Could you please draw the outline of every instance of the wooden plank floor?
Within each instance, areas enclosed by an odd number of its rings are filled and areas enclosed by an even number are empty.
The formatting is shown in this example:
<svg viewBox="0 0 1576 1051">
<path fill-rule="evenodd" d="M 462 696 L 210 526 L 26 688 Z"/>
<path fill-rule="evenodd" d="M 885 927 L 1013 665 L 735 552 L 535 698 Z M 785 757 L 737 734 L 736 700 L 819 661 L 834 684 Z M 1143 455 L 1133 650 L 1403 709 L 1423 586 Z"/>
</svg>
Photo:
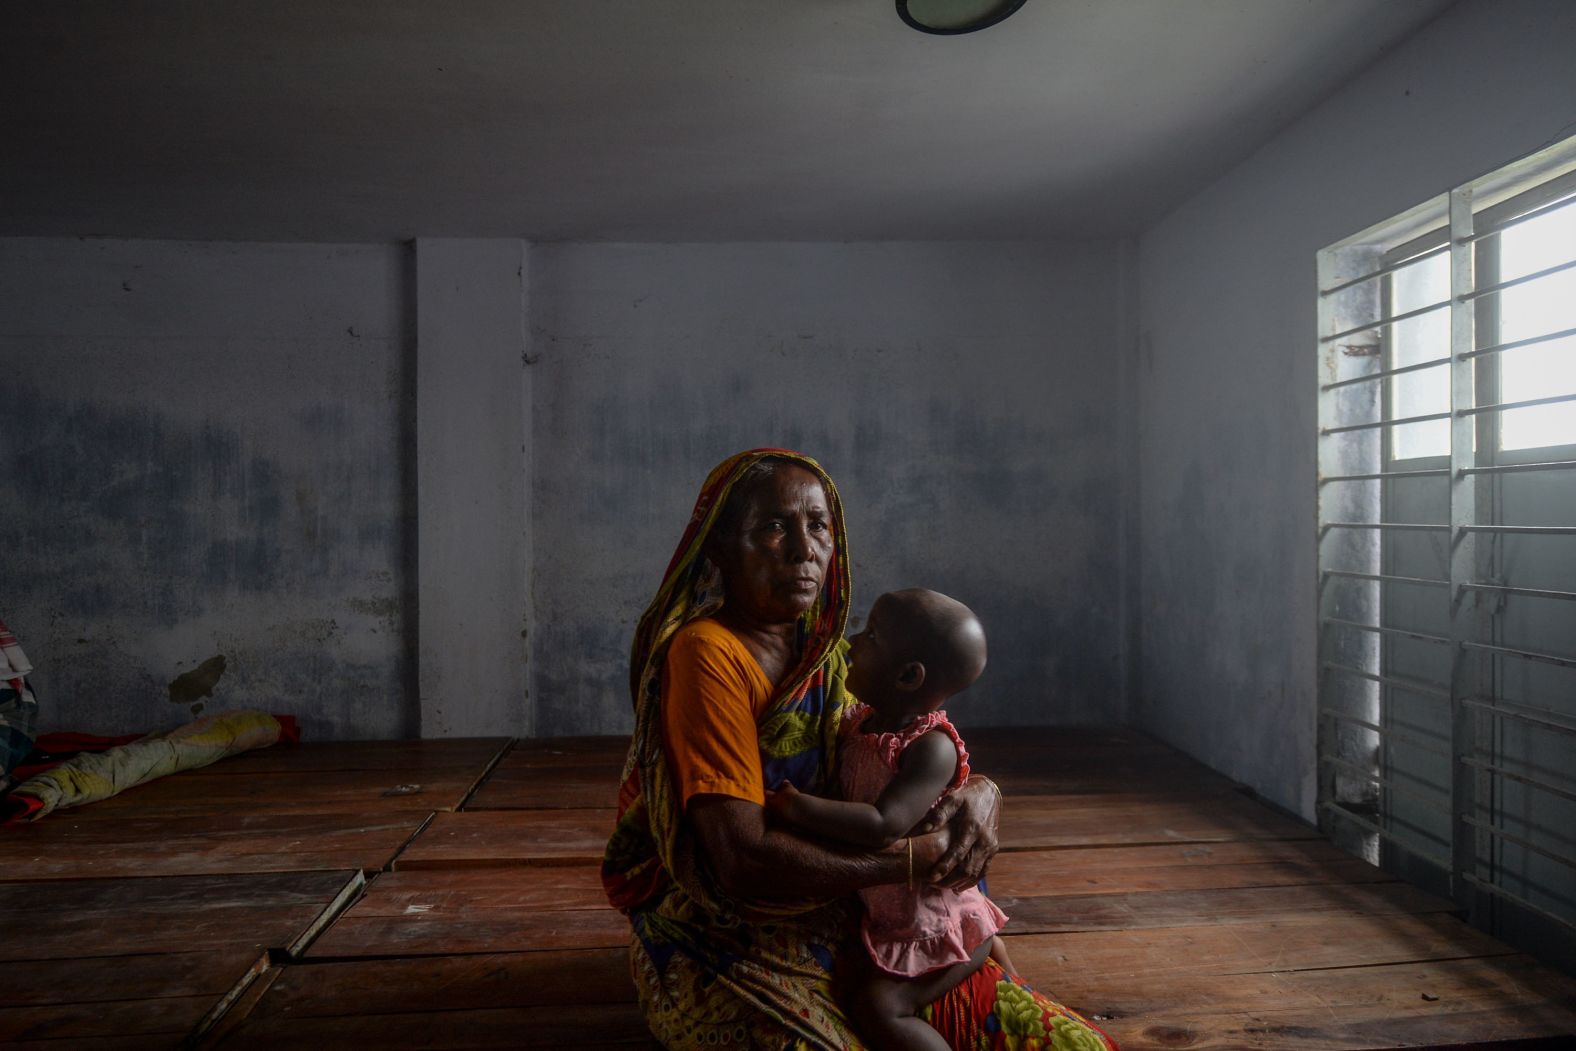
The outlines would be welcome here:
<svg viewBox="0 0 1576 1051">
<path fill-rule="evenodd" d="M 597 868 L 626 742 L 607 738 L 316 744 L 255 752 L 0 836 L 0 1046 L 34 1048 L 338 1048 L 650 1047 L 626 968 L 627 923 L 603 902 Z M 990 891 L 1010 914 L 1009 947 L 1030 982 L 1096 1018 L 1128 1050 L 1156 1048 L 1576 1047 L 1576 982 L 1463 925 L 1442 902 L 1336 850 L 1302 824 L 1255 802 L 1228 781 L 1156 742 L 1124 730 L 977 730 L 967 734 L 976 767 L 995 776 L 1007 793 L 1002 852 L 990 870 Z"/>
</svg>

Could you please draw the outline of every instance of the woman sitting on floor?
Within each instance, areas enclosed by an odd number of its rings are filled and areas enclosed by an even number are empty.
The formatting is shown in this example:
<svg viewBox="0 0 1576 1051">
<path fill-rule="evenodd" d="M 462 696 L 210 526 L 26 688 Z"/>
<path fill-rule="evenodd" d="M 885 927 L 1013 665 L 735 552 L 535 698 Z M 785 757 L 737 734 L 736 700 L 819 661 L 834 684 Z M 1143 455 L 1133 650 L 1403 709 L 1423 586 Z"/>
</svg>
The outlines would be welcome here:
<svg viewBox="0 0 1576 1051">
<path fill-rule="evenodd" d="M 654 1033 L 668 1047 L 856 1048 L 860 1043 L 834 998 L 833 976 L 859 965 L 857 890 L 921 877 L 959 888 L 975 884 L 996 848 L 994 833 L 999 792 L 977 777 L 947 798 L 931 832 L 884 851 L 859 851 L 828 845 L 766 822 L 765 791 L 786 781 L 803 792 L 834 794 L 837 731 L 847 706 L 844 630 L 850 591 L 847 546 L 837 488 L 814 460 L 781 450 L 755 450 L 736 455 L 712 470 L 658 592 L 637 627 L 630 668 L 637 723 L 619 797 L 619 822 L 604 854 L 603 877 L 610 899 L 632 922 L 631 963 L 644 1013 Z M 1104 1049 L 1109 1043 L 1082 1022 L 1050 1024 L 1069 1013 L 990 961 L 922 1013 L 954 1048 L 1016 1047 L 1033 1038 L 1061 1051 Z"/>
</svg>

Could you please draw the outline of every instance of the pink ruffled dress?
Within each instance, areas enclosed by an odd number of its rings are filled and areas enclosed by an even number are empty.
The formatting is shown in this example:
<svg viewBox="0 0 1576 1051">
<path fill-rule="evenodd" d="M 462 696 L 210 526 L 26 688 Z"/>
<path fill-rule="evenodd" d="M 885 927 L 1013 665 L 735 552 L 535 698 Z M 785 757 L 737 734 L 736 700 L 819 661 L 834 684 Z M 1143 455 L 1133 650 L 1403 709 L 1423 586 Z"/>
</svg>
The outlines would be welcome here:
<svg viewBox="0 0 1576 1051">
<path fill-rule="evenodd" d="M 968 960 L 976 949 L 1005 925 L 1008 917 L 976 887 L 959 892 L 922 883 L 912 890 L 902 884 L 888 884 L 860 891 L 865 908 L 861 937 L 873 962 L 882 970 L 897 977 L 913 977 Z M 900 755 L 909 745 L 934 729 L 949 735 L 958 749 L 957 773 L 937 801 L 954 791 L 969 775 L 967 752 L 960 736 L 941 710 L 921 717 L 902 731 L 891 733 L 863 733 L 860 728 L 872 710 L 863 704 L 854 706 L 845 723 L 840 747 L 839 774 L 844 799 L 873 804 L 897 772 Z"/>
</svg>

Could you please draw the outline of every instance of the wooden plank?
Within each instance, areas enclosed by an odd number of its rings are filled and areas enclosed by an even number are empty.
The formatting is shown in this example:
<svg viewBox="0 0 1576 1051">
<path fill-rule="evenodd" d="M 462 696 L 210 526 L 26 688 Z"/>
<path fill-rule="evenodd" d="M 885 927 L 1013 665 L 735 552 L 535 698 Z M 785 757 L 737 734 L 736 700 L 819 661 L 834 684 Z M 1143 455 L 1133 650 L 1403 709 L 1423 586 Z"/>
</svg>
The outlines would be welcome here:
<svg viewBox="0 0 1576 1051">
<path fill-rule="evenodd" d="M 338 918 L 307 955 L 311 957 L 438 955 L 451 953 L 628 945 L 629 922 L 607 904 L 596 865 L 578 865 L 559 868 L 422 869 L 389 873 L 374 880 L 365 896 Z"/>
<path fill-rule="evenodd" d="M 394 869 L 552 864 L 599 861 L 616 818 L 613 809 L 583 809 L 575 810 L 475 811 L 436 815 L 432 823 L 396 858 Z"/>
<path fill-rule="evenodd" d="M 195 1026 L 214 1002 L 215 996 L 164 997 L 149 1001 L 126 1000 L 52 1005 L 41 1007 L 0 1007 L 0 1046 L 10 1047 L 23 1041 L 42 1040 L 65 1041 L 97 1041 L 103 1038 L 163 1034 L 165 1047 L 172 1047 Z"/>
<path fill-rule="evenodd" d="M 401 780 L 421 781 L 433 773 L 451 773 L 464 769 L 481 773 L 511 744 L 510 737 L 494 738 L 445 738 L 422 740 L 306 742 L 296 745 L 280 745 L 241 754 L 204 768 L 208 772 L 242 775 L 270 773 L 316 774 L 329 771 L 391 771 Z"/>
<path fill-rule="evenodd" d="M 1054 754 L 1085 754 L 1102 750 L 1128 754 L 1146 753 L 1159 754 L 1176 754 L 1176 750 L 1130 727 L 1090 726 L 973 726 L 966 717 L 955 721 L 972 754 L 977 752 L 1001 763 L 1006 757 L 1023 756 L 1029 761 L 1043 761 L 1044 756 Z"/>
<path fill-rule="evenodd" d="M 624 943 L 610 948 L 360 960 L 345 962 L 312 962 L 285 968 L 250 1013 L 255 1017 L 282 1016 L 297 1018 L 338 1017 L 347 1015 L 607 1003 L 634 1003 L 636 996 L 629 972 L 627 926 Z"/>
<path fill-rule="evenodd" d="M 1521 955 L 1494 958 L 1225 976 L 1195 975 L 1106 975 L 1093 982 L 1073 973 L 1064 976 L 1055 996 L 1138 1046 L 1156 1042 L 1145 1030 L 1179 1028 L 1178 1019 L 1188 1019 L 1207 1035 L 1206 1016 L 1272 1011 L 1324 1015 L 1314 1026 L 1337 1042 L 1355 1028 L 1378 1019 L 1409 1019 L 1402 1037 L 1454 1026 L 1461 1040 L 1504 1039 L 1504 1030 L 1477 1025 L 1483 1013 L 1513 1010 L 1524 1021 L 1519 1036 L 1540 1036 L 1576 1032 L 1576 983 Z"/>
<path fill-rule="evenodd" d="M 200 903 L 211 909 L 307 905 L 320 904 L 334 896 L 357 875 L 349 873 L 279 873 L 248 876 L 211 875 L 205 876 L 17 882 L 0 884 L 0 914 L 28 917 L 28 927 L 50 920 L 50 912 L 69 911 L 78 914 L 129 910 L 183 912 Z"/>
<path fill-rule="evenodd" d="M 207 773 L 209 768 L 172 775 L 129 790 L 109 799 L 63 812 L 85 821 L 117 820 L 129 816 L 144 818 L 213 814 L 217 809 L 246 814 L 360 813 L 370 815 L 456 809 L 481 776 L 481 769 L 465 768 L 427 772 L 424 780 L 415 780 L 412 771 L 323 771 L 310 774 L 259 772 L 243 775 L 235 773 Z"/>
<path fill-rule="evenodd" d="M 653 1047 L 652 1040 L 637 1004 L 598 1004 L 515 1008 L 500 1008 L 298 1019 L 270 1016 L 247 1020 L 219 1045 L 223 1049 L 336 1048 L 374 1047 L 388 1051 L 423 1051 L 434 1048 L 556 1048 Z"/>
<path fill-rule="evenodd" d="M 306 953 L 307 958 L 341 958 L 361 956 L 411 956 L 503 951 L 511 952 L 627 946 L 631 937 L 628 919 L 606 906 L 598 909 L 564 910 L 481 910 L 472 915 L 346 916 L 331 926 Z"/>
<path fill-rule="evenodd" d="M 168 1034 L 157 1033 L 127 1036 L 102 1036 L 94 1038 L 91 1045 L 92 1051 L 168 1051 L 179 1044 Z M 6 1043 L 6 1051 L 78 1051 L 82 1046 L 80 1040 L 73 1038 L 45 1039 L 22 1039 Z"/>
<path fill-rule="evenodd" d="M 266 947 L 287 947 L 304 935 L 361 874 L 308 872 L 188 877 L 165 877 L 0 884 L 0 915 L 27 917 L 25 937 L 9 937 L 0 943 L 0 960 L 36 960 L 187 952 L 246 948 L 254 957 Z"/>
<path fill-rule="evenodd" d="M 572 767 L 562 771 L 544 770 L 523 770 L 498 771 L 476 790 L 465 806 L 465 811 L 507 809 L 585 809 L 606 808 L 617 797 L 616 773 L 603 768 L 586 768 Z"/>
<path fill-rule="evenodd" d="M 1065 894 L 1114 893 L 1143 890 L 1178 890 L 1339 882 L 1354 883 L 1391 881 L 1385 872 L 1320 840 L 1253 840 L 1196 844 L 1158 844 L 1130 847 L 1069 848 L 1001 853 L 991 864 L 987 884 L 992 895 L 1023 897 Z"/>
<path fill-rule="evenodd" d="M 1014 962 L 1029 982 L 1052 993 L 1067 975 L 1078 975 L 1080 980 L 1125 975 L 1198 974 L 1225 975 L 1341 967 L 1357 967 L 1458 958 L 1512 955 L 1512 949 L 1446 914 L 1393 914 L 1380 917 L 1336 913 L 1251 925 L 1195 926 L 1008 936 L 1008 946 Z"/>
<path fill-rule="evenodd" d="M 1315 885 L 1259 886 L 1225 889 L 1098 894 L 1077 896 L 1020 898 L 996 897 L 998 904 L 1010 917 L 1007 933 L 1039 933 L 1104 930 L 1135 930 L 1158 927 L 1219 926 L 1306 918 L 1331 913 L 1383 916 L 1399 913 L 1447 913 L 1455 910 L 1455 904 L 1401 882 L 1355 885 Z"/>
<path fill-rule="evenodd" d="M 268 814 L 236 813 L 217 807 L 214 813 L 183 818 L 121 816 L 113 821 L 80 821 L 81 812 L 65 811 L 36 822 L 0 831 L 0 860 L 11 862 L 25 859 L 29 849 L 52 850 L 75 843 L 98 846 L 142 843 L 171 837 L 244 843 L 253 837 L 297 837 L 320 849 L 333 849 L 370 832 L 402 831 L 425 819 L 405 814 L 374 815 L 356 811 L 307 814 Z"/>
<path fill-rule="evenodd" d="M 1486 1006 L 1470 1011 L 1442 1011 L 1432 1015 L 1401 1014 L 1385 1017 L 1353 1017 L 1328 1006 L 1299 1010 L 1259 1010 L 1236 1013 L 1177 1014 L 1142 1025 L 1110 1022 L 1108 1031 L 1125 1051 L 1159 1051 L 1173 1048 L 1269 1051 L 1348 1051 L 1352 1049 L 1410 1047 L 1516 1051 L 1567 1051 L 1573 1034 L 1566 1013 L 1556 1006 L 1536 1003 L 1517 1006 Z M 1520 1042 L 1542 1040 L 1529 1046 Z"/>
<path fill-rule="evenodd" d="M 376 816 L 361 814 L 234 814 L 123 818 L 112 821 L 83 821 L 67 813 L 0 833 L 0 882 L 44 879 L 75 879 L 120 876 L 164 876 L 277 871 L 377 869 L 386 865 L 428 818 L 426 811 Z"/>
<path fill-rule="evenodd" d="M 379 875 L 346 915 L 365 916 L 436 916 L 446 914 L 462 915 L 474 910 L 496 909 L 525 910 L 595 909 L 608 906 L 598 864 L 575 864 L 547 869 L 530 867 L 400 870 Z"/>
<path fill-rule="evenodd" d="M 1237 795 L 1216 796 L 1205 805 L 1199 801 L 1177 800 L 1175 792 L 1167 799 L 1113 792 L 1105 795 L 1059 796 L 1020 796 L 1008 801 L 1001 818 L 1000 838 L 1004 851 L 1055 847 L 1178 842 L 1204 842 L 1247 839 L 1319 839 L 1317 830 Z"/>
<path fill-rule="evenodd" d="M 630 740 L 628 736 L 603 736 L 518 739 L 500 763 L 500 767 L 608 764 L 611 768 L 616 779 L 629 750 Z"/>
<path fill-rule="evenodd" d="M 260 955 L 250 947 L 236 946 L 205 951 L 57 959 L 28 959 L 0 962 L 0 999 L 6 1007 L 33 1007 L 60 1004 L 85 1004 L 113 1000 L 155 1000 L 168 997 L 206 996 L 210 1003 L 226 992 Z"/>
</svg>

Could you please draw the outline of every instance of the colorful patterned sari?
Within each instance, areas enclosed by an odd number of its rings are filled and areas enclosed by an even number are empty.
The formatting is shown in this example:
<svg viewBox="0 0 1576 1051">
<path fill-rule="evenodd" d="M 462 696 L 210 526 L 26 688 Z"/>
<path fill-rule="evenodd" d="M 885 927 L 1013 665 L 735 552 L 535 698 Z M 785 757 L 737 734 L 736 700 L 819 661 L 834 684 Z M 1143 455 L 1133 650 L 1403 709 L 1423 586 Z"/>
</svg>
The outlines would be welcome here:
<svg viewBox="0 0 1576 1051">
<path fill-rule="evenodd" d="M 669 643 L 683 625 L 716 612 L 724 601 L 720 579 L 703 551 L 731 491 L 750 467 L 771 456 L 804 467 L 819 476 L 828 498 L 835 549 L 821 597 L 800 621 L 801 659 L 771 699 L 758 727 L 765 784 L 787 780 L 803 791 L 824 794 L 835 790 L 836 734 L 848 703 L 844 636 L 850 593 L 846 534 L 839 496 L 832 481 L 814 460 L 784 449 L 757 449 L 733 456 L 710 472 L 656 596 L 639 621 L 631 656 L 631 687 L 637 723 L 619 792 L 617 825 L 605 851 L 601 876 L 610 901 L 632 920 L 631 969 L 651 1031 L 667 1047 L 857 1048 L 862 1046 L 833 997 L 838 958 L 859 951 L 857 899 L 780 901 L 731 899 L 717 886 L 682 819 L 663 748 L 660 712 L 662 668 Z M 1022 989 L 1020 982 L 971 980 L 933 1006 L 933 1024 L 966 1047 L 1019 1047 L 1018 1020 L 1030 1011 L 1006 992 L 1017 1009 L 1008 1028 L 996 1016 L 997 989 Z M 1106 1046 L 1080 1021 L 1040 1030 L 1044 1046 L 1059 1051 L 1089 1051 Z M 1027 992 L 1040 1005 L 1047 1027 L 1051 1018 L 1072 1018 L 1059 1005 Z"/>
</svg>

